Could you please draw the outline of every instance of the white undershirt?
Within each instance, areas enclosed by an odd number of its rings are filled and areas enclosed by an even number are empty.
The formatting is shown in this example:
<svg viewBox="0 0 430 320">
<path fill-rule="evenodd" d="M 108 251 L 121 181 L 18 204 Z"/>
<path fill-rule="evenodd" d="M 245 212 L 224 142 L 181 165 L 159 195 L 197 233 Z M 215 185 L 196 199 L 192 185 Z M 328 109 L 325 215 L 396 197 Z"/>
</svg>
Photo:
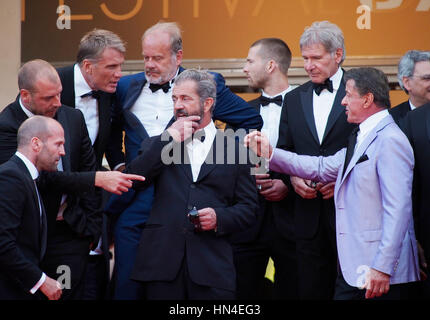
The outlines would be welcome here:
<svg viewBox="0 0 430 320">
<path fill-rule="evenodd" d="M 75 101 L 75 108 L 80 110 L 83 113 L 88 132 L 92 145 L 93 145 L 97 137 L 99 129 L 99 114 L 97 104 L 97 100 L 91 96 L 88 96 L 84 98 L 80 96 L 92 91 L 90 87 L 83 76 L 78 64 L 74 64 L 74 79 Z"/>
<path fill-rule="evenodd" d="M 217 130 L 212 120 L 207 126 L 203 128 L 205 137 L 204 141 L 202 143 L 199 139 L 195 138 L 186 144 L 186 149 L 188 153 L 189 158 L 193 177 L 193 182 L 196 182 L 202 165 L 204 162 L 213 144 L 214 139 L 216 135 Z M 195 133 L 196 136 L 200 136 L 199 135 Z"/>
<path fill-rule="evenodd" d="M 274 149 L 276 147 L 279 135 L 279 126 L 281 113 L 282 109 L 282 105 L 280 106 L 274 103 L 270 103 L 266 106 L 260 106 L 260 114 L 263 120 L 263 126 L 261 130 L 269 139 L 271 145 Z M 295 88 L 293 86 L 289 86 L 287 89 L 280 93 L 271 96 L 262 91 L 262 95 L 269 98 L 273 98 L 279 95 L 282 95 L 283 102 L 286 94 Z"/>
<path fill-rule="evenodd" d="M 170 84 L 170 89 L 166 94 L 162 89 L 152 92 L 149 88 L 150 83 L 147 81 L 143 88 L 141 93 L 135 103 L 130 110 L 139 120 L 142 124 L 149 136 L 150 137 L 160 135 L 165 130 L 167 125 L 173 116 L 174 114 L 172 95 L 172 88 L 173 84 L 171 79 Z M 179 68 L 176 74 L 178 74 Z"/>
<path fill-rule="evenodd" d="M 318 96 L 313 89 L 313 110 L 316 128 L 320 144 L 321 144 L 323 139 L 328 119 L 330 113 L 338 90 L 342 79 L 343 72 L 341 68 L 338 68 L 337 72 L 329 79 L 332 80 L 333 88 L 333 92 L 331 93 L 326 89 L 322 90 L 319 96 Z"/>
</svg>

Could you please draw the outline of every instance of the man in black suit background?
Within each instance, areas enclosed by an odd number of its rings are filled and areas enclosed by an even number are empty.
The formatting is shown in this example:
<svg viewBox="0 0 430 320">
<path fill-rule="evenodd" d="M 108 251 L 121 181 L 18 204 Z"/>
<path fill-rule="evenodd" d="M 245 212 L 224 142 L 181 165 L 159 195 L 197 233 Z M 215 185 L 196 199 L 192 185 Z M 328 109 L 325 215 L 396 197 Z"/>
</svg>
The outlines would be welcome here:
<svg viewBox="0 0 430 320">
<path fill-rule="evenodd" d="M 294 231 L 294 217 L 288 196 L 288 177 L 271 172 L 269 173 L 256 175 L 256 181 L 259 194 L 259 207 L 258 223 L 247 230 L 232 236 L 232 240 L 234 244 L 234 256 L 237 275 L 237 299 L 263 299 L 267 298 L 284 299 L 297 299 L 297 267 Z M 261 96 L 249 102 L 260 114 L 264 121 L 262 129 L 270 138 L 271 146 L 276 147 L 278 138 L 280 117 L 282 108 L 287 108 L 283 101 L 286 94 L 293 89 L 288 83 L 288 70 L 291 63 L 291 51 L 285 42 L 276 38 L 265 38 L 252 43 L 243 70 L 247 77 L 250 87 L 261 89 Z M 267 292 L 267 283 L 265 279 L 266 267 L 270 257 L 274 262 L 275 273 L 274 284 L 274 291 Z"/>
<path fill-rule="evenodd" d="M 143 229 L 131 279 L 145 282 L 147 299 L 201 299 L 235 299 L 236 280 L 232 249 L 228 236 L 235 232 L 240 231 L 254 223 L 257 207 L 257 194 L 246 150 L 237 139 L 217 130 L 212 119 L 212 111 L 216 102 L 216 85 L 212 75 L 207 72 L 189 69 L 184 71 L 176 78 L 172 96 L 174 107 L 175 121 L 163 134 L 149 138 L 143 142 L 140 155 L 127 166 L 127 171 L 147 175 L 147 185 L 155 181 L 155 196 L 150 215 Z M 191 211 L 199 215 L 192 224 L 187 214 Z"/>
<path fill-rule="evenodd" d="M 285 100 L 286 108 L 282 108 L 278 147 L 300 154 L 329 156 L 346 146 L 348 137 L 354 126 L 347 123 L 344 107 L 340 104 L 345 94 L 345 87 L 341 65 L 345 58 L 345 50 L 343 34 L 339 27 L 327 21 L 313 23 L 310 27 L 306 28 L 300 39 L 300 47 L 304 63 L 304 67 L 311 80 L 295 89 L 286 95 Z M 333 197 L 335 183 L 321 184 L 295 177 L 289 177 L 295 192 L 294 209 L 299 281 L 299 298 L 304 299 L 332 299 L 337 272 L 337 258 L 335 232 L 335 211 Z"/>
<path fill-rule="evenodd" d="M 47 229 L 45 213 L 36 183 L 40 170 L 55 171 L 60 157 L 64 155 L 64 136 L 62 126 L 53 119 L 39 116 L 27 120 L 21 125 L 18 131 L 18 150 L 12 158 L 0 166 L 0 187 L 2 191 L 0 195 L 0 300 L 17 300 L 40 299 L 44 296 L 51 300 L 58 300 L 62 292 L 60 282 L 46 275 L 39 267 L 46 249 L 46 237 Z"/>
<path fill-rule="evenodd" d="M 429 198 L 430 190 L 429 186 L 430 176 L 430 169 L 429 165 L 430 161 L 430 103 L 427 103 L 407 113 L 403 120 L 403 128 L 405 133 L 408 137 L 414 151 L 415 162 L 412 195 L 412 203 L 416 237 L 417 238 L 421 277 L 419 298 L 430 299 L 430 275 L 427 263 L 430 259 L 430 237 L 428 231 L 430 227 L 430 216 L 429 212 L 430 204 Z"/>
<path fill-rule="evenodd" d="M 120 193 L 128 190 L 130 177 L 118 172 L 95 172 L 95 159 L 82 113 L 78 110 L 60 104 L 61 83 L 56 71 L 48 62 L 41 60 L 34 60 L 22 65 L 18 75 L 18 84 L 20 91 L 16 101 L 7 106 L 0 114 L 0 164 L 6 161 L 15 153 L 17 146 L 17 131 L 20 124 L 28 118 L 38 114 L 57 119 L 64 129 L 66 155 L 62 157 L 59 163 L 59 170 L 67 172 L 81 172 L 81 176 L 86 178 L 83 182 L 87 186 L 93 186 L 102 187 L 110 192 Z M 42 264 L 47 274 L 52 277 L 57 276 L 57 269 L 59 265 L 69 265 L 71 272 L 71 288 L 64 291 L 63 298 L 67 299 L 72 298 L 81 299 L 82 277 L 85 271 L 90 245 L 97 244 L 101 228 L 100 196 L 98 191 L 88 192 L 80 196 L 73 194 L 62 194 L 61 190 L 54 186 L 40 192 L 46 206 L 48 230 L 48 242 L 46 254 Z"/>
<path fill-rule="evenodd" d="M 94 29 L 83 36 L 80 42 L 77 55 L 77 62 L 73 65 L 64 67 L 57 70 L 61 80 L 63 88 L 61 95 L 61 103 L 73 107 L 82 111 L 96 159 L 97 170 L 107 170 L 101 165 L 105 154 L 109 165 L 112 170 L 123 170 L 124 156 L 122 152 L 122 143 L 111 135 L 111 131 L 116 129 L 114 121 L 112 124 L 112 111 L 115 98 L 114 95 L 118 82 L 121 77 L 121 70 L 126 50 L 123 42 L 118 35 L 110 31 L 101 29 Z M 104 298 L 107 292 L 110 274 L 109 270 L 110 264 L 110 254 L 109 250 L 111 221 L 103 214 L 103 221 L 102 236 L 96 248 L 90 252 L 85 281 L 85 286 L 83 299 L 96 300 Z M 108 198 L 108 193 L 102 193 L 102 206 L 103 208 Z"/>
<path fill-rule="evenodd" d="M 430 102 L 430 52 L 428 51 L 410 50 L 403 56 L 399 62 L 398 69 L 398 81 L 400 86 L 409 96 L 409 100 L 402 103 L 390 109 L 389 112 L 400 127 L 404 127 L 404 119 L 408 112 L 429 102 Z"/>
</svg>

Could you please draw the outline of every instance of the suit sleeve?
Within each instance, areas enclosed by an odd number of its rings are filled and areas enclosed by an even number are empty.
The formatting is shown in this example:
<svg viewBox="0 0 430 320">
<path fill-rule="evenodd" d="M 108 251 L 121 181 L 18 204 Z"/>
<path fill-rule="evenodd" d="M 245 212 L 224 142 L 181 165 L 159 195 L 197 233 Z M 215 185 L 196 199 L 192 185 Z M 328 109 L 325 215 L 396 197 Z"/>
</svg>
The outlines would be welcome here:
<svg viewBox="0 0 430 320">
<path fill-rule="evenodd" d="M 17 129 L 6 124 L 2 121 L 1 123 L 0 121 L 0 164 L 1 164 L 7 161 L 13 156 L 17 149 Z"/>
<path fill-rule="evenodd" d="M 121 101 L 119 98 L 120 94 L 115 94 L 113 100 L 112 98 L 111 111 L 112 116 L 111 123 L 111 128 L 109 140 L 105 153 L 110 169 L 114 169 L 117 165 L 125 162 L 125 156 L 123 150 L 123 129 L 122 106 Z"/>
<path fill-rule="evenodd" d="M 412 217 L 412 208 L 411 195 L 413 175 L 414 161 L 413 151 L 407 139 L 403 136 L 393 136 L 384 140 L 383 138 L 379 151 L 376 167 L 382 199 L 382 236 L 377 253 L 373 261 L 372 268 L 390 275 L 393 274 L 400 255 L 402 242 L 409 227 Z M 401 183 L 394 183 L 393 176 L 394 171 L 396 175 L 396 181 L 401 181 Z"/>
<path fill-rule="evenodd" d="M 24 181 L 11 172 L 3 172 L 0 178 L 0 215 L 0 269 L 14 279 L 18 281 L 25 291 L 30 291 L 42 276 L 42 272 L 37 265 L 26 257 L 17 243 L 18 237 L 27 235 L 20 235 L 22 219 L 24 214 L 32 214 L 26 210 L 26 206 L 33 200 L 28 197 L 29 193 L 24 184 Z"/>
<path fill-rule="evenodd" d="M 251 129 L 255 129 L 260 130 L 263 125 L 263 121 L 259 113 L 244 100 L 233 93 L 225 84 L 225 80 L 220 73 L 212 73 L 215 79 L 217 86 L 217 91 L 216 104 L 213 113 L 213 118 L 227 123 L 235 129 L 243 128 L 248 130 Z"/>
</svg>

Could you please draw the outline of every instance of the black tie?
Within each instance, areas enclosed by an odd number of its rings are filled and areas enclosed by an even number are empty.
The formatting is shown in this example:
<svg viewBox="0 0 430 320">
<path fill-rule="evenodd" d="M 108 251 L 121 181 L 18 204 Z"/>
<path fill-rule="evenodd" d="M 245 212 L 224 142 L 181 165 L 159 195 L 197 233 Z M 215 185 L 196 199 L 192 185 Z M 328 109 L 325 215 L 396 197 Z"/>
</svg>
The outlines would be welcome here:
<svg viewBox="0 0 430 320">
<path fill-rule="evenodd" d="M 283 98 L 282 100 L 282 95 L 279 95 L 273 98 L 270 98 L 263 96 L 260 97 L 260 100 L 261 104 L 263 107 L 269 105 L 270 103 L 274 103 L 278 105 L 278 106 L 282 106 Z"/>
<path fill-rule="evenodd" d="M 150 89 L 153 93 L 160 89 L 162 89 L 164 93 L 167 93 L 169 91 L 170 87 L 170 83 L 168 82 L 165 83 L 160 85 L 161 84 L 155 84 L 151 83 L 149 87 Z"/>
<path fill-rule="evenodd" d="M 95 99 L 99 99 L 100 97 L 100 92 L 95 90 L 93 90 L 80 96 L 82 98 L 88 97 L 90 96 Z"/>
<path fill-rule="evenodd" d="M 350 136 L 349 135 L 348 143 L 344 165 L 342 176 L 342 178 L 354 153 L 354 151 L 357 139 L 357 134 L 359 130 L 359 127 L 357 127 L 353 129 Z"/>
<path fill-rule="evenodd" d="M 331 80 L 330 79 L 326 79 L 323 83 L 313 83 L 313 86 L 316 94 L 319 96 L 322 91 L 322 90 L 327 89 L 328 91 L 332 93 L 333 91 L 333 85 Z"/>
</svg>

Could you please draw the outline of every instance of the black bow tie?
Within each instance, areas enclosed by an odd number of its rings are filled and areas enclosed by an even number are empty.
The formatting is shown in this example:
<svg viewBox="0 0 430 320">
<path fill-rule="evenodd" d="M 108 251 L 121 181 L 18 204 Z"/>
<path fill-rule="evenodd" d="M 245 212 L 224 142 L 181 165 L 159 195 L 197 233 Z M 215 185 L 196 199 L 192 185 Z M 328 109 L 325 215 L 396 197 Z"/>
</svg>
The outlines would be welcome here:
<svg viewBox="0 0 430 320">
<path fill-rule="evenodd" d="M 326 79 L 323 83 L 313 83 L 313 86 L 316 94 L 319 96 L 322 91 L 322 90 L 327 89 L 328 91 L 332 93 L 333 91 L 333 85 L 331 80 L 330 79 Z"/>
<path fill-rule="evenodd" d="M 269 105 L 270 103 L 274 103 L 278 105 L 278 106 L 282 106 L 283 99 L 281 94 L 273 98 L 270 98 L 263 96 L 260 97 L 260 102 L 263 107 Z"/>
<path fill-rule="evenodd" d="M 95 90 L 93 90 L 80 96 L 82 98 L 88 97 L 90 96 L 96 99 L 99 99 L 100 97 L 100 92 Z"/>
<path fill-rule="evenodd" d="M 161 84 L 155 84 L 151 83 L 149 86 L 150 89 L 153 93 L 160 89 L 162 89 L 164 93 L 167 93 L 169 91 L 170 87 L 170 83 L 168 82 L 165 83 L 160 85 Z"/>
</svg>

